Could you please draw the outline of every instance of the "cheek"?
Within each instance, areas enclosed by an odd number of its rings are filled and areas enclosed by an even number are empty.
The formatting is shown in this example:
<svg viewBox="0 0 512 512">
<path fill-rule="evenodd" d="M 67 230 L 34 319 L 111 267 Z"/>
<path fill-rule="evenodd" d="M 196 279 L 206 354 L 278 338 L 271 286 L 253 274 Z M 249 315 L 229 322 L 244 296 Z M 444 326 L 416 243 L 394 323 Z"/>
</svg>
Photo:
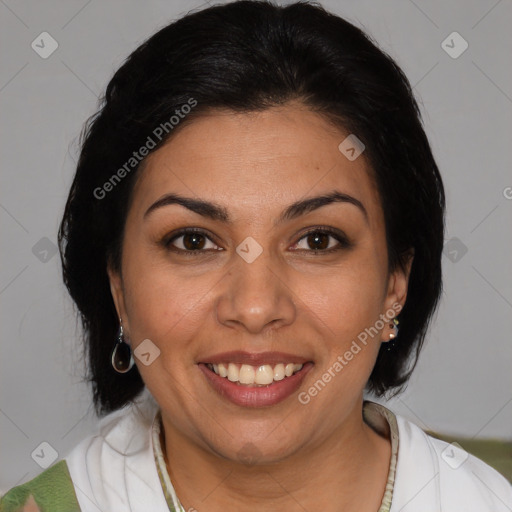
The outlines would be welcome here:
<svg viewBox="0 0 512 512">
<path fill-rule="evenodd" d="M 380 266 L 370 258 L 366 259 L 360 255 L 345 265 L 332 269 L 329 274 L 321 277 L 317 276 L 304 280 L 296 293 L 307 307 L 324 325 L 328 339 L 334 340 L 337 345 L 351 342 L 360 332 L 374 324 L 383 310 L 384 293 L 386 285 L 385 275 L 380 271 Z"/>
<path fill-rule="evenodd" d="M 163 354 L 170 352 L 174 354 L 185 346 L 189 346 L 192 338 L 204 322 L 209 308 L 207 300 L 211 300 L 209 292 L 214 289 L 215 281 L 211 276 L 204 276 L 185 280 L 179 276 L 175 269 L 171 271 L 170 266 L 153 264 L 144 265 L 141 259 L 126 258 L 125 293 L 126 308 L 130 324 L 130 334 L 134 348 L 143 340 L 147 338 L 157 345 Z"/>
</svg>

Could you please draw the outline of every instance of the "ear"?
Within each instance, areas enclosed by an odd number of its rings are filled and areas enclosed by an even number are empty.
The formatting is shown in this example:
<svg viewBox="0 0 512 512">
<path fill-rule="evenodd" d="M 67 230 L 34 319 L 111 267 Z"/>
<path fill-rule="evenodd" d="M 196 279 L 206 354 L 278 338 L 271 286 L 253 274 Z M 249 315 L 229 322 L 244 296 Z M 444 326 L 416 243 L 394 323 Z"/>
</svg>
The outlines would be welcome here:
<svg viewBox="0 0 512 512">
<path fill-rule="evenodd" d="M 404 306 L 406 302 L 409 278 L 414 256 L 414 249 L 411 249 L 405 253 L 402 260 L 402 264 L 398 264 L 394 271 L 390 275 L 388 283 L 388 288 L 385 303 L 386 309 L 394 309 L 400 311 Z M 399 310 L 395 305 L 400 305 Z"/>
<path fill-rule="evenodd" d="M 118 317 L 121 318 L 125 330 L 128 329 L 128 318 L 126 313 L 124 295 L 124 291 L 122 277 L 119 271 L 115 270 L 108 264 L 107 269 L 112 297 L 115 305 Z"/>
</svg>

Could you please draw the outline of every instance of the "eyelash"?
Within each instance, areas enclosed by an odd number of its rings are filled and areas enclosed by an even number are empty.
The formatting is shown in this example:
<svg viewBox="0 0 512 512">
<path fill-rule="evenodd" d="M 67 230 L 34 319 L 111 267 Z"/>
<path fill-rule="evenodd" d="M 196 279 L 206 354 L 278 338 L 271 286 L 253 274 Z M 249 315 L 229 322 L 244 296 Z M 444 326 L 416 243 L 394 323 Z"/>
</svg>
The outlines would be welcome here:
<svg viewBox="0 0 512 512">
<path fill-rule="evenodd" d="M 314 254 L 328 254 L 333 253 L 339 251 L 343 249 L 348 249 L 352 247 L 352 244 L 346 235 L 342 232 L 338 230 L 327 227 L 317 226 L 302 234 L 300 238 L 292 245 L 297 245 L 298 243 L 312 234 L 320 234 L 327 235 L 335 239 L 339 244 L 328 249 L 321 249 L 317 250 L 309 249 L 294 249 L 296 250 L 303 251 Z"/>
<path fill-rule="evenodd" d="M 303 251 L 314 254 L 329 254 L 344 249 L 348 249 L 352 247 L 352 243 L 348 239 L 345 234 L 332 228 L 318 226 L 305 232 L 293 245 L 297 245 L 298 243 L 312 234 L 320 234 L 327 235 L 333 238 L 338 242 L 337 246 L 326 249 L 294 249 L 294 251 Z M 206 252 L 212 251 L 214 249 L 208 249 L 190 250 L 173 247 L 172 243 L 181 237 L 188 234 L 198 234 L 203 236 L 213 243 L 216 244 L 204 230 L 197 228 L 186 228 L 172 234 L 171 238 L 166 237 L 163 241 L 163 245 L 168 249 L 176 253 L 188 256 L 199 256 Z"/>
</svg>

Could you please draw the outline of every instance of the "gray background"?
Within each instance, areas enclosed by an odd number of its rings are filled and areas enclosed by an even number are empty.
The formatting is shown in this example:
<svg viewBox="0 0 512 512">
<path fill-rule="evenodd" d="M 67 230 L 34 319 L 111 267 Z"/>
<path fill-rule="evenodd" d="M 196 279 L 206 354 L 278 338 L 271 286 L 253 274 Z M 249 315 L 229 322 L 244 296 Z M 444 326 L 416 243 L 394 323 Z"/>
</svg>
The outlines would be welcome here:
<svg viewBox="0 0 512 512">
<path fill-rule="evenodd" d="M 0 44 L 2 59 L 0 82 L 2 185 L 0 192 L 0 222 L 2 236 L 0 278 L 1 323 L 0 444 L 1 456 L 0 491 L 32 478 L 42 470 L 30 454 L 43 442 L 48 442 L 61 457 L 96 426 L 88 388 L 81 380 L 83 369 L 78 329 L 72 305 L 61 281 L 58 255 L 53 254 L 57 229 L 77 157 L 76 139 L 86 118 L 96 110 L 98 96 L 124 58 L 155 30 L 203 3 L 186 1 L 28 1 L 0 0 Z M 445 289 L 441 306 L 418 367 L 406 392 L 390 403 L 392 408 L 425 428 L 471 437 L 512 438 L 512 282 L 510 258 L 512 246 L 512 208 L 511 141 L 512 95 L 510 57 L 512 53 L 511 0 L 394 1 L 325 1 L 322 5 L 365 28 L 402 66 L 423 106 L 426 128 L 446 184 L 448 204 L 446 253 L 444 259 Z M 30 46 L 43 31 L 49 32 L 59 45 L 54 54 L 43 60 Z M 458 58 L 452 58 L 440 44 L 456 30 L 470 45 Z M 452 53 L 462 48 L 460 40 L 447 39 Z"/>
</svg>

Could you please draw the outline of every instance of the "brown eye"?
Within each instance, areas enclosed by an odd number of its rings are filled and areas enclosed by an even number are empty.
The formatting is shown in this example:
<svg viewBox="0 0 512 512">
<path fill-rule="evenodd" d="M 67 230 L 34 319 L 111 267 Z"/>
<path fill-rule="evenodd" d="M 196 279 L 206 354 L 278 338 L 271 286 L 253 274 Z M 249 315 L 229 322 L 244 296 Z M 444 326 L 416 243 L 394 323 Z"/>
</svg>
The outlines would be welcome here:
<svg viewBox="0 0 512 512">
<path fill-rule="evenodd" d="M 189 234 L 183 235 L 183 245 L 186 250 L 192 250 L 201 249 L 205 246 L 206 241 L 205 237 L 200 234 L 193 233 Z"/>
<path fill-rule="evenodd" d="M 309 248 L 313 250 L 320 250 L 327 249 L 329 245 L 329 241 L 330 235 L 323 233 L 314 233 L 310 234 L 306 237 Z"/>
<path fill-rule="evenodd" d="M 184 231 L 175 236 L 166 243 L 167 247 L 178 252 L 205 252 L 208 250 L 221 250 L 208 236 L 200 232 L 192 231 Z"/>
<path fill-rule="evenodd" d="M 297 249 L 309 252 L 327 253 L 345 248 L 347 249 L 351 247 L 351 244 L 345 235 L 341 232 L 329 230 L 323 230 L 317 229 L 308 233 L 307 233 L 293 246 L 293 250 L 297 250 Z"/>
</svg>

